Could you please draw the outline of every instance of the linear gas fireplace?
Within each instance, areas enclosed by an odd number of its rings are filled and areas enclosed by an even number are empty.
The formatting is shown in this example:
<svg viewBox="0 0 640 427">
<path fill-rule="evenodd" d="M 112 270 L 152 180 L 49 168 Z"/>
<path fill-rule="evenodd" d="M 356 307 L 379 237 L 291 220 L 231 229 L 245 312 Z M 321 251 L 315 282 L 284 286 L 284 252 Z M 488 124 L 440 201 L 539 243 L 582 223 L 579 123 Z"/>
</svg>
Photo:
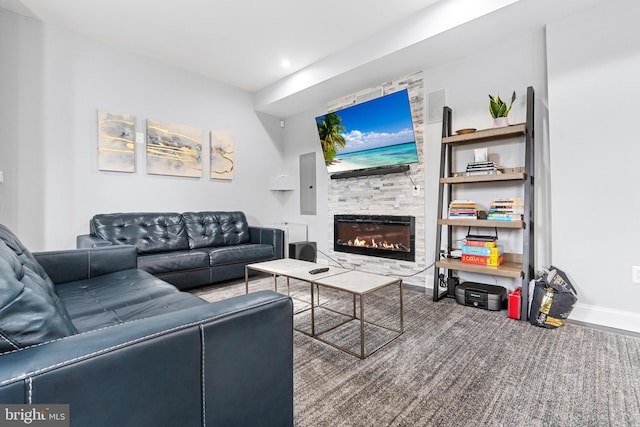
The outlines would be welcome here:
<svg viewBox="0 0 640 427">
<path fill-rule="evenodd" d="M 369 215 L 334 215 L 334 251 L 409 261 L 415 261 L 415 216 Z"/>
</svg>

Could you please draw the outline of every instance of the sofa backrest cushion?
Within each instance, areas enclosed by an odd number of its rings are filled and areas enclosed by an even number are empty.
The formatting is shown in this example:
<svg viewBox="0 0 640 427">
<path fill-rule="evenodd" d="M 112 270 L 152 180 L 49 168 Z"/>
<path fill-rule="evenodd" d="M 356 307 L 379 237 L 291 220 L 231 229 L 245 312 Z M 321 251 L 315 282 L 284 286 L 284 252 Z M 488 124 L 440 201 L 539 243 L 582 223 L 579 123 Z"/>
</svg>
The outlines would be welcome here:
<svg viewBox="0 0 640 427">
<path fill-rule="evenodd" d="M 249 227 L 244 213 L 240 211 L 228 212 L 184 212 L 183 216 L 189 238 L 189 247 L 192 249 L 206 247 L 211 247 L 235 245 L 250 242 L 250 238 Z"/>
<path fill-rule="evenodd" d="M 116 244 L 126 244 L 136 246 L 139 253 L 149 253 L 189 249 L 189 244 L 184 222 L 181 214 L 177 213 L 115 213 L 95 215 L 90 222 L 90 228 L 91 234 Z"/>
<path fill-rule="evenodd" d="M 55 292 L 55 286 L 41 266 L 37 262 L 33 256 L 11 232 L 4 226 L 0 224 L 0 353 L 21 348 L 74 334 L 78 332 L 72 322 L 66 309 Z"/>
</svg>

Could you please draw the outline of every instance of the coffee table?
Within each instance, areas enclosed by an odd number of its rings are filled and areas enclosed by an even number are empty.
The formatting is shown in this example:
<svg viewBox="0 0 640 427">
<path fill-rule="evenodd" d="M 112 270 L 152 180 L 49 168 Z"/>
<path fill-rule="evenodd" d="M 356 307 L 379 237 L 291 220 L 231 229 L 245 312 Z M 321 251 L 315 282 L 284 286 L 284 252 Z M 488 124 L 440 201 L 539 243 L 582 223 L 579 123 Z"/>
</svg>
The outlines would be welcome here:
<svg viewBox="0 0 640 427">
<path fill-rule="evenodd" d="M 310 275 L 309 270 L 328 266 L 311 262 L 293 259 L 281 259 L 259 263 L 250 264 L 245 267 L 245 285 L 246 293 L 249 293 L 249 269 L 274 275 L 274 287 L 277 292 L 277 276 L 287 277 L 287 292 L 289 293 L 289 278 L 301 280 L 310 284 L 311 304 L 311 332 L 299 329 L 295 330 L 310 336 L 349 354 L 363 359 L 385 346 L 403 334 L 404 328 L 402 285 L 402 279 L 371 273 L 330 266 L 328 271 Z M 393 328 L 365 320 L 365 297 L 377 291 L 392 285 L 398 285 L 399 291 L 399 329 Z M 329 309 L 347 317 L 346 321 L 321 332 L 316 331 L 316 309 L 323 308 L 319 301 L 319 287 L 325 287 L 352 295 L 352 313 L 344 313 Z M 354 320 L 359 320 L 360 349 L 359 353 L 337 344 L 326 337 L 328 333 Z M 369 352 L 365 352 L 365 324 L 391 331 L 394 335 L 380 344 Z M 359 314 L 356 309 L 356 299 L 359 299 Z M 318 301 L 316 305 L 316 294 L 318 294 Z"/>
</svg>

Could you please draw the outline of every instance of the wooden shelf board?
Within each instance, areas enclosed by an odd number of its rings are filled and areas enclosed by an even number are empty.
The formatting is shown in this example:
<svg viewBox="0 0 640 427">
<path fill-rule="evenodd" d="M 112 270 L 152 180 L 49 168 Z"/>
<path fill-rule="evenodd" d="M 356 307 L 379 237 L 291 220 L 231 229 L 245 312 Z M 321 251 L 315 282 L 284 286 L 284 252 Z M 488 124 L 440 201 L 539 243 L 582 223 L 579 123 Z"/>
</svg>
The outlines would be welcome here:
<svg viewBox="0 0 640 427">
<path fill-rule="evenodd" d="M 504 228 L 519 229 L 525 228 L 524 221 L 520 220 L 516 221 L 497 221 L 493 220 L 471 219 L 455 219 L 443 218 L 438 220 L 438 224 L 443 225 L 474 227 Z"/>
<path fill-rule="evenodd" d="M 494 182 L 499 181 L 522 180 L 527 180 L 527 174 L 523 172 L 510 172 L 496 175 L 482 175 L 464 176 L 448 177 L 440 178 L 440 183 L 451 184 L 471 183 L 480 182 Z"/>
<path fill-rule="evenodd" d="M 445 144 L 457 145 L 478 143 L 490 140 L 496 140 L 510 138 L 523 135 L 526 133 L 526 123 L 521 123 L 504 127 L 492 128 L 480 130 L 472 133 L 460 135 L 454 135 L 442 138 L 442 143 Z"/>
<path fill-rule="evenodd" d="M 521 262 L 506 261 L 501 265 L 495 267 L 463 263 L 458 259 L 443 259 L 436 262 L 436 267 L 440 268 L 444 268 L 452 270 L 462 271 L 492 275 L 511 278 L 519 278 L 523 277 L 522 266 Z"/>
</svg>

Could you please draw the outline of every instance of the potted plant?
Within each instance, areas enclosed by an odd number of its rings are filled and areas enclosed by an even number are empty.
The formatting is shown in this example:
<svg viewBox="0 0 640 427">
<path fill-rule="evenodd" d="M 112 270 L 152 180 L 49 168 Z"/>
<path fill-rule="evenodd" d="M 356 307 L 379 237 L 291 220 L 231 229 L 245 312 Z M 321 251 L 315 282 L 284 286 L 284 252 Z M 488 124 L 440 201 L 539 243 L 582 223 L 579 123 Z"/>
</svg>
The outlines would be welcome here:
<svg viewBox="0 0 640 427">
<path fill-rule="evenodd" d="M 516 92 L 514 91 L 512 95 L 511 102 L 508 106 L 500 97 L 499 95 L 495 97 L 489 94 L 490 103 L 489 101 L 489 110 L 491 115 L 494 120 L 494 126 L 499 127 L 504 126 L 508 126 L 507 117 L 509 113 L 516 98 Z"/>
</svg>

